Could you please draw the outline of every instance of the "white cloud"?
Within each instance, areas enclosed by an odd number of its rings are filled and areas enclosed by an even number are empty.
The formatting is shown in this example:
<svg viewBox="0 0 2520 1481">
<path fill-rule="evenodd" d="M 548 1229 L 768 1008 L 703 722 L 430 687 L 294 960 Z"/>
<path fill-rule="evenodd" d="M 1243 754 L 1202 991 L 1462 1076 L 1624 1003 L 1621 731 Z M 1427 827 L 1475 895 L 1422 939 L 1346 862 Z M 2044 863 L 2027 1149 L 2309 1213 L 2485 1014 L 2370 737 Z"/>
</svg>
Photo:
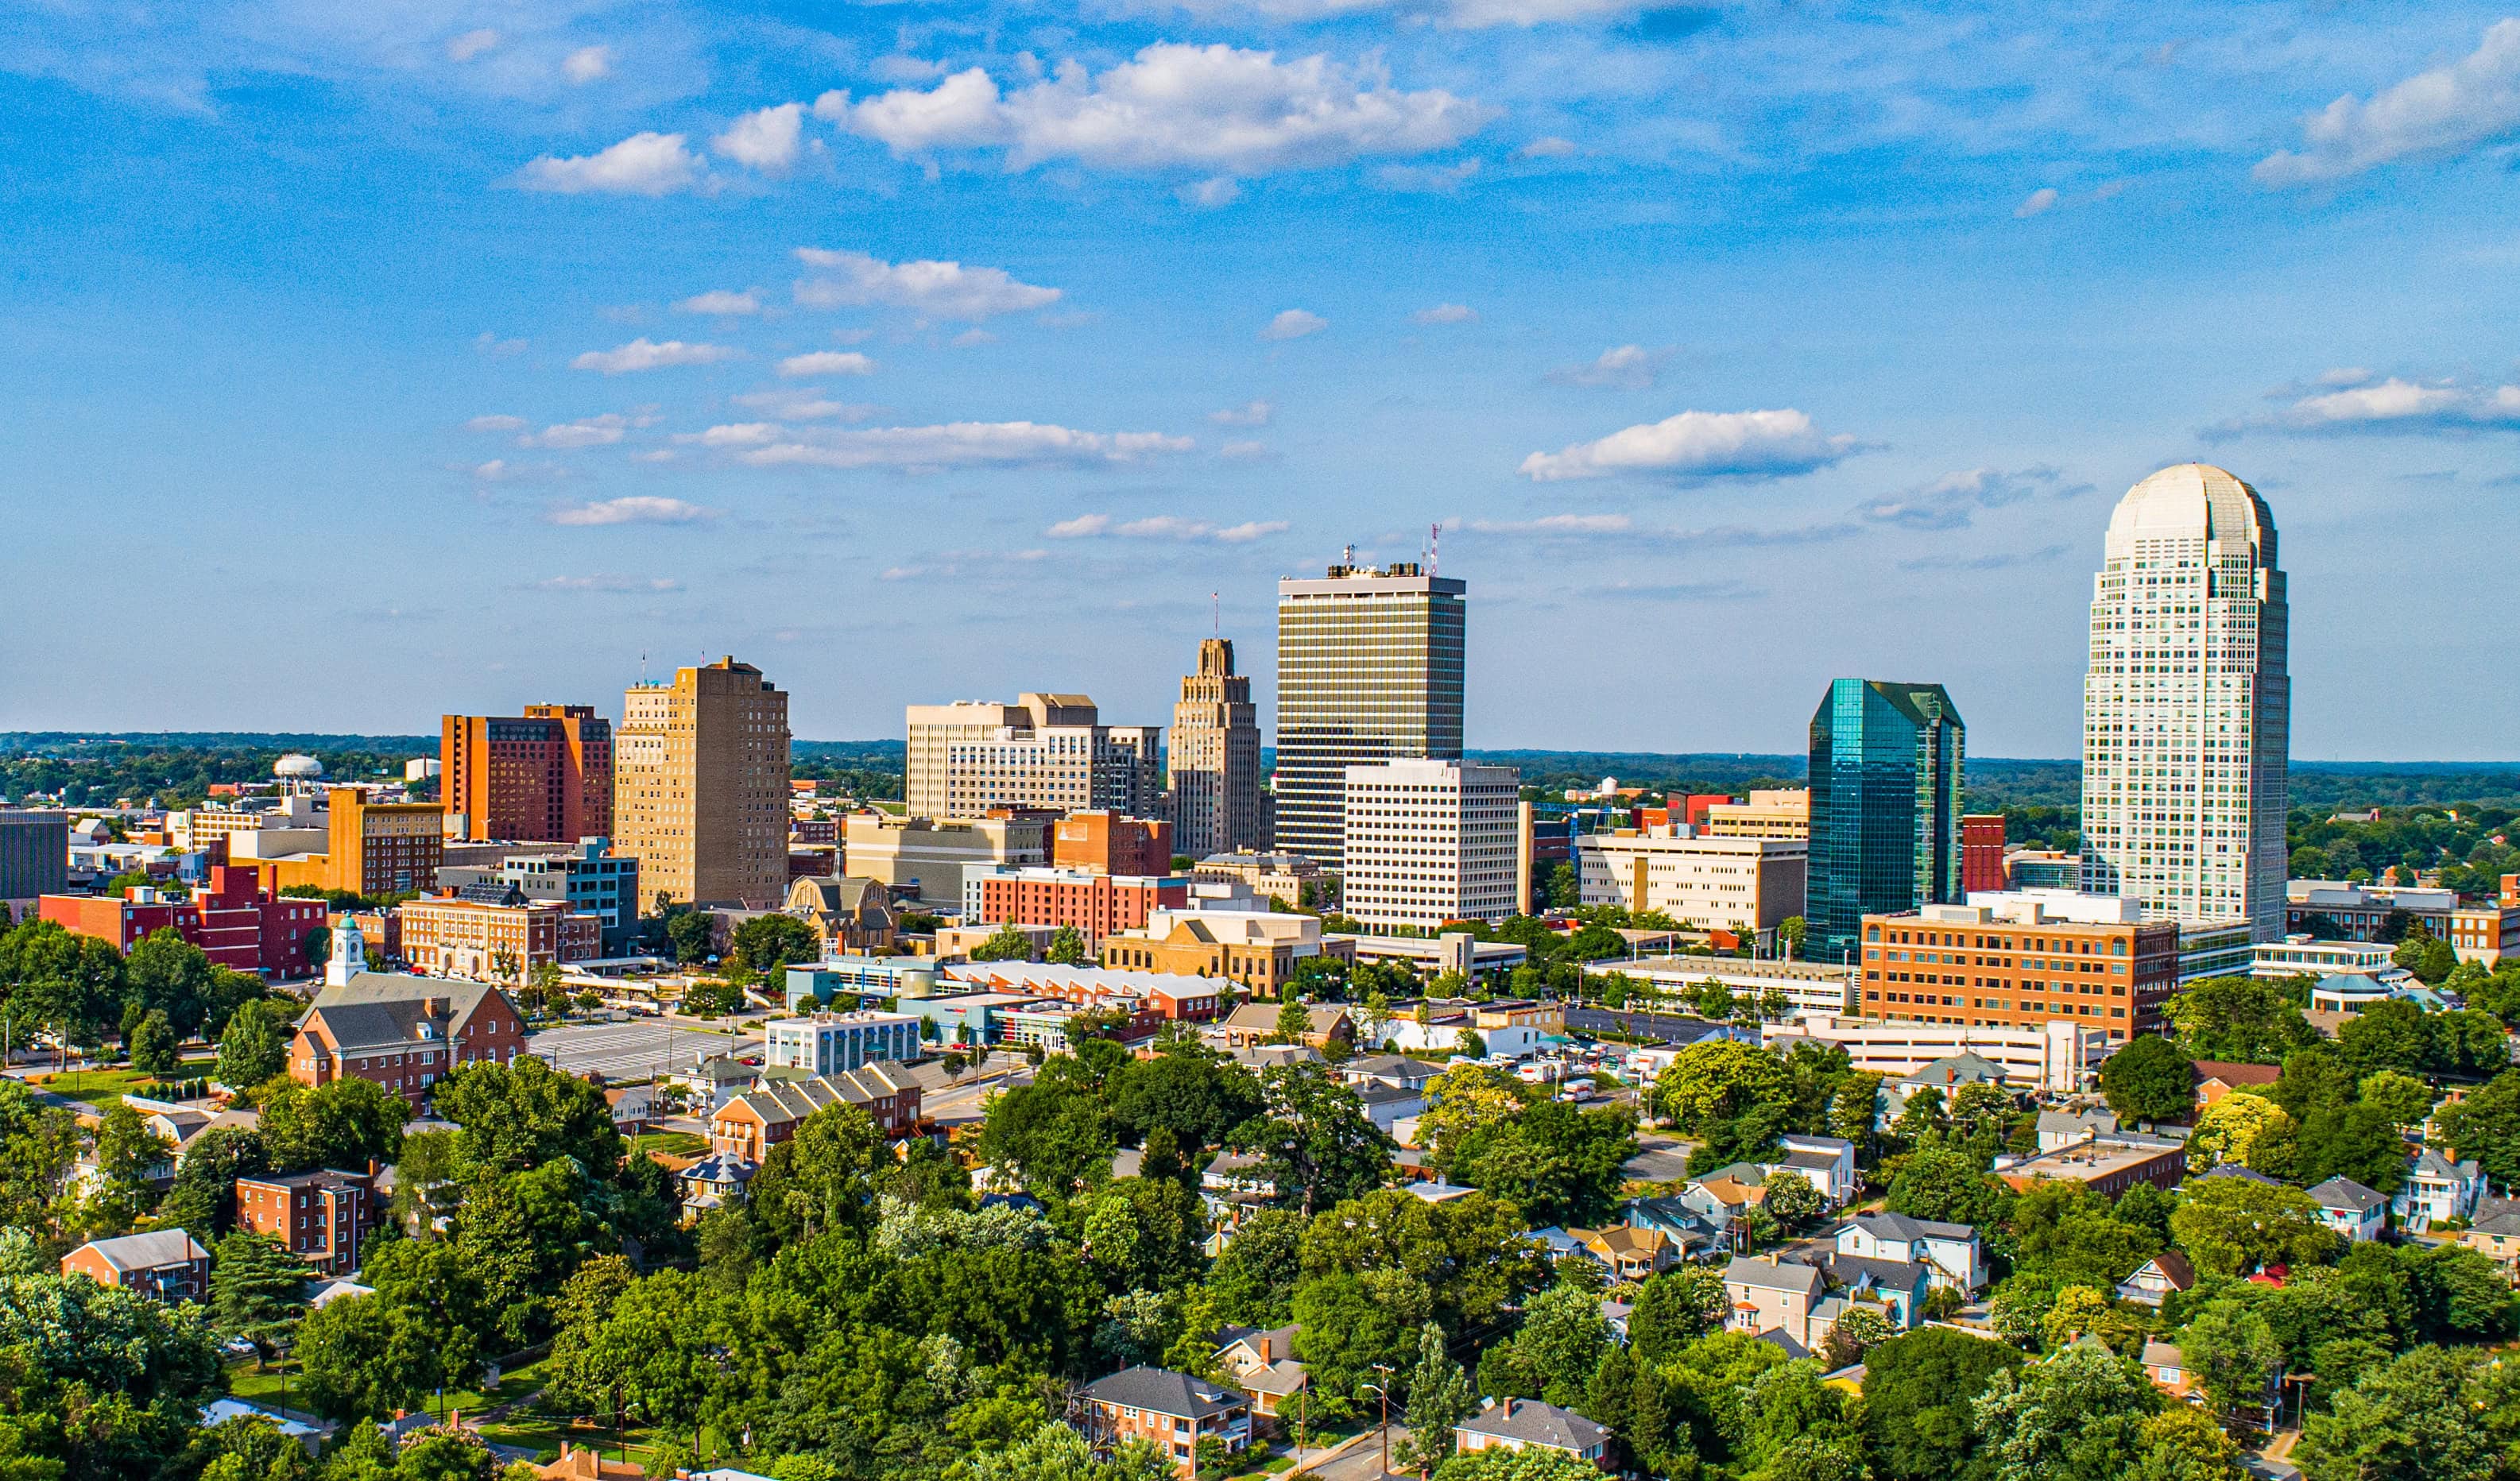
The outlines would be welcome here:
<svg viewBox="0 0 2520 1481">
<path fill-rule="evenodd" d="M 467 430 L 479 433 L 492 433 L 521 430 L 529 425 L 523 418 L 511 415 L 484 415 L 470 419 L 465 425 Z"/>
<path fill-rule="evenodd" d="M 1261 462 L 1273 460 L 1274 455 L 1264 442 L 1254 439 L 1228 440 L 1219 446 L 1217 455 L 1220 459 L 1233 462 Z"/>
<path fill-rule="evenodd" d="M 948 342 L 951 347 L 975 347 L 997 342 L 999 337 L 991 332 L 975 328 L 964 332 L 956 336 Z"/>
<path fill-rule="evenodd" d="M 892 54 L 878 59 L 868 67 L 868 74 L 887 82 L 901 83 L 926 81 L 944 75 L 948 69 L 946 63 L 899 54 Z"/>
<path fill-rule="evenodd" d="M 595 526 L 644 522 L 690 523 L 714 517 L 716 512 L 676 499 L 651 496 L 631 496 L 557 508 L 546 516 L 550 523 L 566 526 Z"/>
<path fill-rule="evenodd" d="M 1476 311 L 1464 305 L 1446 302 L 1416 311 L 1412 316 L 1413 322 L 1421 325 L 1444 325 L 1474 321 L 1479 317 Z"/>
<path fill-rule="evenodd" d="M 1687 478 L 1778 476 L 1808 471 L 1839 461 L 1855 449 L 1852 436 L 1823 436 L 1800 410 L 1780 409 L 1732 413 L 1684 412 L 1659 422 L 1631 426 L 1596 440 L 1571 444 L 1555 453 L 1533 452 L 1520 464 L 1520 471 L 1537 482 L 1622 474 L 1654 474 Z"/>
<path fill-rule="evenodd" d="M 524 189 L 561 194 L 623 194 L 658 197 L 694 187 L 704 177 L 702 159 L 687 148 L 687 135 L 650 132 L 636 134 L 595 155 L 565 157 L 547 156 L 531 160 L 519 173 L 518 182 Z"/>
<path fill-rule="evenodd" d="M 1219 176 L 1185 184 L 1175 193 L 1185 203 L 1204 208 L 1218 208 L 1232 203 L 1241 197 L 1240 184 L 1230 176 Z"/>
<path fill-rule="evenodd" d="M 2013 213 L 2017 220 L 2039 215 L 2054 207 L 2059 202 L 2059 192 L 2053 188 L 2042 188 L 2033 192 L 2018 204 Z"/>
<path fill-rule="evenodd" d="M 623 439 L 631 420 L 618 414 L 606 415 L 548 426 L 541 432 L 518 437 L 518 445 L 554 449 L 577 449 L 617 443 Z"/>
<path fill-rule="evenodd" d="M 572 360 L 572 368 L 614 375 L 680 366 L 711 364 L 742 357 L 742 350 L 726 346 L 671 340 L 657 343 L 643 337 L 608 351 L 587 351 Z"/>
<path fill-rule="evenodd" d="M 2091 484 L 2062 485 L 2057 469 L 2041 466 L 2017 471 L 1983 468 L 1958 471 L 1894 494 L 1868 501 L 1856 511 L 1866 520 L 1918 529 L 1945 530 L 1969 526 L 1977 513 L 2044 496 L 2066 500 L 2091 491 Z"/>
<path fill-rule="evenodd" d="M 1559 514 L 1527 520 L 1506 521 L 1471 520 L 1467 528 L 1478 533 L 1516 535 L 1614 534 L 1630 532 L 1634 526 L 1630 516 L 1622 514 Z"/>
<path fill-rule="evenodd" d="M 1259 337 L 1268 340 L 1290 340 L 1315 334 L 1328 327 L 1327 319 L 1302 309 L 1288 309 L 1278 313 L 1261 332 Z"/>
<path fill-rule="evenodd" d="M 1024 284 L 998 268 L 967 267 L 958 262 L 928 259 L 890 263 L 862 252 L 798 247 L 795 255 L 818 275 L 799 280 L 793 289 L 797 303 L 815 307 L 881 305 L 906 308 L 942 318 L 975 321 L 995 315 L 1044 307 L 1060 299 L 1062 290 Z"/>
<path fill-rule="evenodd" d="M 2455 155 L 2520 130 L 2520 18 L 2506 18 L 2488 27 L 2477 50 L 2453 64 L 2410 76 L 2365 102 L 2345 95 L 2304 120 L 2304 150 L 2279 152 L 2263 158 L 2252 174 L 2261 185 L 2280 188 L 2338 180 L 2404 157 Z"/>
<path fill-rule="evenodd" d="M 1378 65 L 1348 67 L 1318 55 L 1281 63 L 1274 52 L 1159 42 L 1097 75 L 1075 60 L 1058 65 L 1052 76 L 1007 94 L 978 67 L 947 77 L 927 92 L 902 88 L 856 104 L 827 96 L 815 112 L 906 157 L 958 148 L 1005 147 L 1011 170 L 1059 158 L 1110 169 L 1195 169 L 1228 176 L 1333 166 L 1361 157 L 1413 156 L 1452 147 L 1487 121 L 1489 110 L 1441 90 L 1395 90 Z"/>
<path fill-rule="evenodd" d="M 745 316 L 758 314 L 762 308 L 756 292 L 751 290 L 741 292 L 718 290 L 702 292 L 676 302 L 671 306 L 679 312 L 722 316 Z"/>
<path fill-rule="evenodd" d="M 2395 377 L 2371 381 L 2363 372 L 2331 372 L 2319 382 L 2336 388 L 2297 397 L 2273 415 L 2272 425 L 2282 429 L 2309 432 L 2456 430 L 2487 428 L 2520 429 L 2520 384 L 2476 384 L 2449 379 L 2420 381 Z M 2235 431 L 2256 423 L 2229 426 L 2219 430 Z"/>
<path fill-rule="evenodd" d="M 799 378 L 826 375 L 867 376 L 875 372 L 878 364 L 871 357 L 856 351 L 816 351 L 789 356 L 779 362 L 778 371 L 783 377 Z"/>
<path fill-rule="evenodd" d="M 1208 420 L 1215 425 L 1229 426 L 1261 426 L 1269 425 L 1274 409 L 1271 403 L 1264 399 L 1255 399 L 1240 407 L 1223 409 L 1209 414 Z"/>
<path fill-rule="evenodd" d="M 655 593 L 681 591 L 684 583 L 672 578 L 642 578 L 616 574 L 597 574 L 573 576 L 554 576 L 533 584 L 536 590 L 555 592 L 625 593 Z"/>
<path fill-rule="evenodd" d="M 562 62 L 562 73 L 571 84 L 582 85 L 602 79 L 610 73 L 612 59 L 611 48 L 602 45 L 590 45 L 570 52 Z"/>
<path fill-rule="evenodd" d="M 726 131 L 711 140 L 714 153 L 749 167 L 769 173 L 782 173 L 792 167 L 802 148 L 801 119 L 806 107 L 795 102 L 757 110 L 739 117 Z"/>
<path fill-rule="evenodd" d="M 1595 361 L 1584 365 L 1558 368 L 1548 373 L 1547 379 L 1555 383 L 1583 387 L 1650 388 L 1656 381 L 1660 367 L 1670 359 L 1673 352 L 1667 348 L 1649 350 L 1636 344 L 1624 344 L 1607 349 Z"/>
<path fill-rule="evenodd" d="M 747 423 L 715 426 L 697 433 L 676 433 L 673 440 L 678 443 L 715 448 L 764 446 L 776 441 L 785 433 L 785 428 L 775 423 Z"/>
<path fill-rule="evenodd" d="M 508 358 L 523 352 L 528 346 L 528 341 L 520 337 L 502 338 L 492 332 L 484 331 L 473 340 L 475 351 L 491 358 Z"/>
<path fill-rule="evenodd" d="M 782 387 L 737 394 L 728 398 L 737 404 L 768 412 L 783 421 L 839 420 L 852 422 L 868 420 L 878 410 L 875 405 L 832 401 L 822 397 L 818 387 Z"/>
<path fill-rule="evenodd" d="M 1248 543 L 1289 528 L 1285 520 L 1248 521 L 1221 527 L 1210 521 L 1175 516 L 1155 516 L 1120 522 L 1108 516 L 1097 514 L 1082 516 L 1051 525 L 1044 533 L 1055 539 L 1076 539 L 1108 535 L 1116 538 L 1236 544 Z"/>
<path fill-rule="evenodd" d="M 457 63 L 468 63 L 496 48 L 502 40 L 501 32 L 490 28 L 480 28 L 464 33 L 449 40 L 445 47 L 445 56 Z"/>
<path fill-rule="evenodd" d="M 1552 158 L 1569 157 L 1577 153 L 1577 147 L 1570 141 L 1560 137 L 1547 136 L 1528 143 L 1517 152 L 1521 157 L 1533 158 Z"/>
<path fill-rule="evenodd" d="M 474 466 L 472 471 L 474 478 L 487 482 L 507 481 L 514 475 L 505 460 L 493 459 Z"/>
<path fill-rule="evenodd" d="M 1378 170 L 1377 177 L 1385 188 L 1399 192 L 1428 194 L 1454 194 L 1474 177 L 1483 165 L 1480 159 L 1470 158 L 1449 166 L 1387 165 Z"/>
<path fill-rule="evenodd" d="M 921 471 L 960 467 L 1102 466 L 1134 463 L 1153 454 L 1186 451 L 1193 445 L 1190 439 L 1153 432 L 1098 433 L 1028 422 L 964 423 L 945 425 L 798 432 L 793 440 L 742 454 L 743 461 L 760 466 L 800 465 L 841 469 L 885 468 Z"/>
</svg>

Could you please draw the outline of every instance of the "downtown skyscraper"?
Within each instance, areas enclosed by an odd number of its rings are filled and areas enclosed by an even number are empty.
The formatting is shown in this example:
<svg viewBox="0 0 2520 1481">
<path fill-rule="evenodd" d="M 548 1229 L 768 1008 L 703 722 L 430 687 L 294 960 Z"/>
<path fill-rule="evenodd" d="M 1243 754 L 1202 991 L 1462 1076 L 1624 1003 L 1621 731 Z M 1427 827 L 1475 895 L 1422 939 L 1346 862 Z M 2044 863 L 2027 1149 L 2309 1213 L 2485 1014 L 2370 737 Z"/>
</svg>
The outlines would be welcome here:
<svg viewBox="0 0 2520 1481">
<path fill-rule="evenodd" d="M 2284 920 L 2289 740 L 2288 610 L 2274 521 L 2256 490 L 2219 467 L 2186 463 L 2158 471 L 2132 487 L 2112 513 L 2091 609 L 2081 822 L 2084 890 L 2138 897 L 2146 910 L 2184 920 L 2248 919 L 2257 941 L 2280 937 Z"/>
<path fill-rule="evenodd" d="M 1865 915 L 1898 913 L 1961 899 L 1960 819 L 1965 725 L 1943 686 L 1843 678 L 1834 681 L 1812 720 L 1809 735 L 1810 833 L 1806 913 L 1808 958 L 1822 962 L 1851 962 Z"/>
<path fill-rule="evenodd" d="M 1269 831 L 1262 782 L 1261 740 L 1248 676 L 1236 674 L 1233 642 L 1214 636 L 1200 643 L 1197 672 L 1184 677 L 1175 710 L 1167 759 L 1176 850 L 1196 859 L 1215 853 L 1267 848 Z"/>
<path fill-rule="evenodd" d="M 614 840 L 619 854 L 639 860 L 642 887 L 654 900 L 776 910 L 786 895 L 789 740 L 787 695 L 764 679 L 759 668 L 728 657 L 700 666 L 680 668 L 671 681 L 642 684 L 626 691 L 623 721 L 615 735 Z"/>
<path fill-rule="evenodd" d="M 1322 579 L 1282 578 L 1279 589 L 1277 750 L 1275 780 L 1275 845 L 1337 871 L 1342 861 L 1347 768 L 1409 759 L 1458 760 L 1462 755 L 1464 680 L 1465 582 L 1433 575 L 1415 562 L 1381 568 L 1333 565 Z"/>
</svg>

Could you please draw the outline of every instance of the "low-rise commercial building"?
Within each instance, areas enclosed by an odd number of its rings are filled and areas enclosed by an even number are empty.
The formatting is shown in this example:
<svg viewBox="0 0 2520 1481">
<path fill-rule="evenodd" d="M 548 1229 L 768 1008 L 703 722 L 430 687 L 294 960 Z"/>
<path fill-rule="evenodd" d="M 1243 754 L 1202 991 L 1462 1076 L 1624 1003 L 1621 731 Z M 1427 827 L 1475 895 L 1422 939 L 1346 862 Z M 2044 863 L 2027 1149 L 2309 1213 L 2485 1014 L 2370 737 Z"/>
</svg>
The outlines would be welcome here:
<svg viewBox="0 0 2520 1481">
<path fill-rule="evenodd" d="M 1319 889 L 1323 872 L 1318 862 L 1302 855 L 1282 852 L 1242 851 L 1212 854 L 1198 860 L 1191 872 L 1193 879 L 1242 883 L 1257 894 L 1294 908 L 1307 904 L 1306 891 Z"/>
<path fill-rule="evenodd" d="M 1092 950 L 1116 932 L 1143 929 L 1154 911 L 1187 907 L 1191 899 L 1188 877 L 1110 875 L 1066 869 L 999 867 L 971 872 L 968 886 L 978 897 L 971 923 L 1009 922 L 1075 928 Z"/>
<path fill-rule="evenodd" d="M 1773 945 L 1775 928 L 1787 919 L 1803 915 L 1808 858 L 1807 840 L 1699 835 L 1683 827 L 1595 832 L 1576 839 L 1575 857 L 1581 902 L 1588 906 L 1618 905 L 1632 912 L 1657 911 L 1689 927 L 1724 929 Z"/>
<path fill-rule="evenodd" d="M 1979 1055 L 1999 1067 L 2003 1083 L 2018 1090 L 2046 1094 L 2071 1094 L 2088 1088 L 2112 1048 L 2105 1028 L 2062 1018 L 2025 1025 L 1973 1025 L 1810 1014 L 1788 1025 L 1770 1025 L 1762 1030 L 1762 1041 L 1770 1047 L 1788 1046 L 1798 1037 L 1845 1049 L 1854 1068 L 1892 1077 L 1909 1076 L 1937 1061 L 1959 1055 Z"/>
<path fill-rule="evenodd" d="M 2175 1189 L 2185 1177 L 2187 1162 L 2183 1141 L 2122 1132 L 2116 1135 L 2081 1141 L 2059 1149 L 2023 1156 L 2001 1154 L 1996 1157 L 1992 1172 L 2015 1191 L 2024 1191 L 2040 1181 L 2078 1181 L 2102 1196 L 2113 1199 L 2138 1182 L 2149 1183 L 2165 1191 Z"/>
<path fill-rule="evenodd" d="M 2392 916 L 2403 925 L 2419 925 L 2440 940 L 2451 937 L 2450 916 L 2458 908 L 2457 892 L 2446 888 L 2356 883 L 2348 880 L 2296 879 L 2286 881 L 2285 933 L 2304 933 L 2319 939 L 2377 941 L 2392 933 Z"/>
<path fill-rule="evenodd" d="M 1048 862 L 1049 818 L 1001 812 L 997 815 L 944 821 L 923 817 L 868 813 L 852 814 L 843 821 L 841 866 L 850 876 L 873 878 L 898 897 L 944 905 L 970 904 L 964 887 L 967 870 L 1044 865 Z"/>
<path fill-rule="evenodd" d="M 1220 1013 L 1229 986 L 1223 979 L 1107 967 L 1040 963 L 953 963 L 944 968 L 944 981 L 966 991 L 1019 994 L 1034 999 L 1054 999 L 1089 1008 L 1102 1007 L 1122 998 L 1138 1002 L 1159 1021 L 1198 1023 L 1211 1021 Z M 915 1011 L 918 1006 L 905 1001 L 902 1010 Z"/>
<path fill-rule="evenodd" d="M 921 1019 L 914 1014 L 866 1011 L 817 1012 L 807 1016 L 774 1020 L 765 1025 L 764 1067 L 800 1070 L 810 1075 L 828 1075 L 883 1060 L 906 1062 L 920 1054 Z"/>
<path fill-rule="evenodd" d="M 513 886 L 470 886 L 466 895 L 488 898 L 439 897 L 406 902 L 395 909 L 401 956 L 412 967 L 436 976 L 521 984 L 537 966 L 598 960 L 603 954 L 604 921 L 562 902 L 530 900 Z"/>
<path fill-rule="evenodd" d="M 448 862 L 439 868 L 435 882 L 441 890 L 460 890 L 469 886 L 495 885 L 513 887 L 528 900 L 565 904 L 574 912 L 595 916 L 602 924 L 602 955 L 620 956 L 632 946 L 638 933 L 640 870 L 638 859 L 613 855 L 608 837 L 589 836 L 563 848 L 491 849 L 487 861 L 456 863 L 456 854 L 473 852 L 464 844 L 448 848 Z"/>
<path fill-rule="evenodd" d="M 216 965 L 239 971 L 284 977 L 302 976 L 312 968 L 307 953 L 307 937 L 328 920 L 322 900 L 279 896 L 259 887 L 254 870 L 212 866 L 207 882 L 186 899 L 175 899 L 152 887 L 130 887 L 112 897 L 46 895 L 39 903 L 40 915 L 74 934 L 96 937 L 125 951 L 158 929 L 172 929 L 185 941 L 202 949 Z"/>
<path fill-rule="evenodd" d="M 1808 789 L 1751 789 L 1744 803 L 1715 802 L 1703 808 L 1704 826 L 1708 833 L 1716 837 L 1810 839 L 1810 794 Z"/>
<path fill-rule="evenodd" d="M 1467 931 L 1447 931 L 1431 937 L 1331 932 L 1324 935 L 1325 952 L 1360 963 L 1385 963 L 1405 966 L 1426 978 L 1450 972 L 1467 976 L 1495 976 L 1508 974 L 1528 961 L 1528 949 L 1516 942 L 1483 941 Z"/>
<path fill-rule="evenodd" d="M 1747 959 L 1726 956 L 1675 956 L 1646 958 L 1631 962 L 1608 960 L 1585 965 L 1589 975 L 1601 976 L 1617 973 L 1646 982 L 1662 993 L 1682 993 L 1709 981 L 1722 984 L 1738 997 L 1763 1001 L 1772 991 L 1781 997 L 1791 1012 L 1850 1015 L 1856 1010 L 1857 970 L 1846 965 L 1778 958 Z"/>
<path fill-rule="evenodd" d="M 2380 978 L 2383 974 L 2401 972 L 2393 964 L 2395 945 L 2386 942 L 2323 941 L 2295 933 L 2279 940 L 2254 944 L 2249 975 L 2263 977 L 2306 975 L 2315 977 L 2342 973 L 2359 974 Z"/>
<path fill-rule="evenodd" d="M 2131 897 L 2026 893 L 1973 896 L 1968 905 L 1927 905 L 1917 912 L 1863 917 L 1862 1010 L 1867 1016 L 1959 1026 L 2027 1026 L 2069 1017 L 2105 1030 L 2114 1041 L 2160 1027 L 2160 1010 L 2180 980 L 2180 928 L 2174 920 L 2142 920 L 2139 903 Z"/>
<path fill-rule="evenodd" d="M 1191 879 L 1187 905 L 1153 911 L 1143 928 L 1118 932 L 1102 941 L 1102 958 L 1106 966 L 1188 975 L 1221 977 L 1238 983 L 1259 996 L 1276 997 L 1300 961 L 1326 954 L 1319 917 L 1273 911 L 1242 883 Z M 1344 947 L 1328 954 L 1346 959 L 1350 954 Z"/>
<path fill-rule="evenodd" d="M 786 970 L 786 1008 L 791 1013 L 808 1005 L 827 1007 L 846 995 L 862 1003 L 872 1000 L 927 997 L 937 990 L 939 968 L 935 960 L 922 958 L 833 956 L 819 964 L 792 965 Z"/>
</svg>

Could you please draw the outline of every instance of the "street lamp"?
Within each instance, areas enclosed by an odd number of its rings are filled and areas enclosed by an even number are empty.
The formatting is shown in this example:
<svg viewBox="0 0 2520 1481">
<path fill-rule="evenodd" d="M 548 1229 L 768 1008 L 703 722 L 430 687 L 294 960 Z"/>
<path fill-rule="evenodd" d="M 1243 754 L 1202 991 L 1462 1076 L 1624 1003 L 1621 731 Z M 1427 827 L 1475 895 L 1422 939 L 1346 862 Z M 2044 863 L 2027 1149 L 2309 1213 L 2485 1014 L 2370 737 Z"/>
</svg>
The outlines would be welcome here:
<svg viewBox="0 0 2520 1481">
<path fill-rule="evenodd" d="M 1388 1377 L 1392 1370 L 1389 1365 L 1376 1363 L 1371 1366 L 1372 1370 L 1383 1375 L 1383 1383 L 1360 1382 L 1360 1388 L 1373 1392 L 1379 1400 L 1380 1417 L 1378 1428 L 1378 1438 L 1380 1450 L 1380 1472 L 1387 1476 L 1389 1472 L 1388 1414 Z"/>
</svg>

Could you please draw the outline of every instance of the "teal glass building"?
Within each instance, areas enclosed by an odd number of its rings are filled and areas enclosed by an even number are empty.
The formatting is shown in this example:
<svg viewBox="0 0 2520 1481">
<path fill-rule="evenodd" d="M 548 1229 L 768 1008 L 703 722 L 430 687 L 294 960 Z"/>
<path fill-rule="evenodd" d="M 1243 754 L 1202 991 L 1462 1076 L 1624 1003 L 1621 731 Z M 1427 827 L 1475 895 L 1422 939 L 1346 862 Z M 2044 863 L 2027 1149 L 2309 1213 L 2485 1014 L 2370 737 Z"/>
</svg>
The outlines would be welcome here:
<svg viewBox="0 0 2520 1481">
<path fill-rule="evenodd" d="M 1865 914 L 1902 912 L 1961 899 L 1960 830 L 1964 723 L 1943 687 L 1843 678 L 1834 681 L 1810 724 L 1810 827 L 1806 957 L 1817 962 L 1851 962 Z"/>
</svg>

